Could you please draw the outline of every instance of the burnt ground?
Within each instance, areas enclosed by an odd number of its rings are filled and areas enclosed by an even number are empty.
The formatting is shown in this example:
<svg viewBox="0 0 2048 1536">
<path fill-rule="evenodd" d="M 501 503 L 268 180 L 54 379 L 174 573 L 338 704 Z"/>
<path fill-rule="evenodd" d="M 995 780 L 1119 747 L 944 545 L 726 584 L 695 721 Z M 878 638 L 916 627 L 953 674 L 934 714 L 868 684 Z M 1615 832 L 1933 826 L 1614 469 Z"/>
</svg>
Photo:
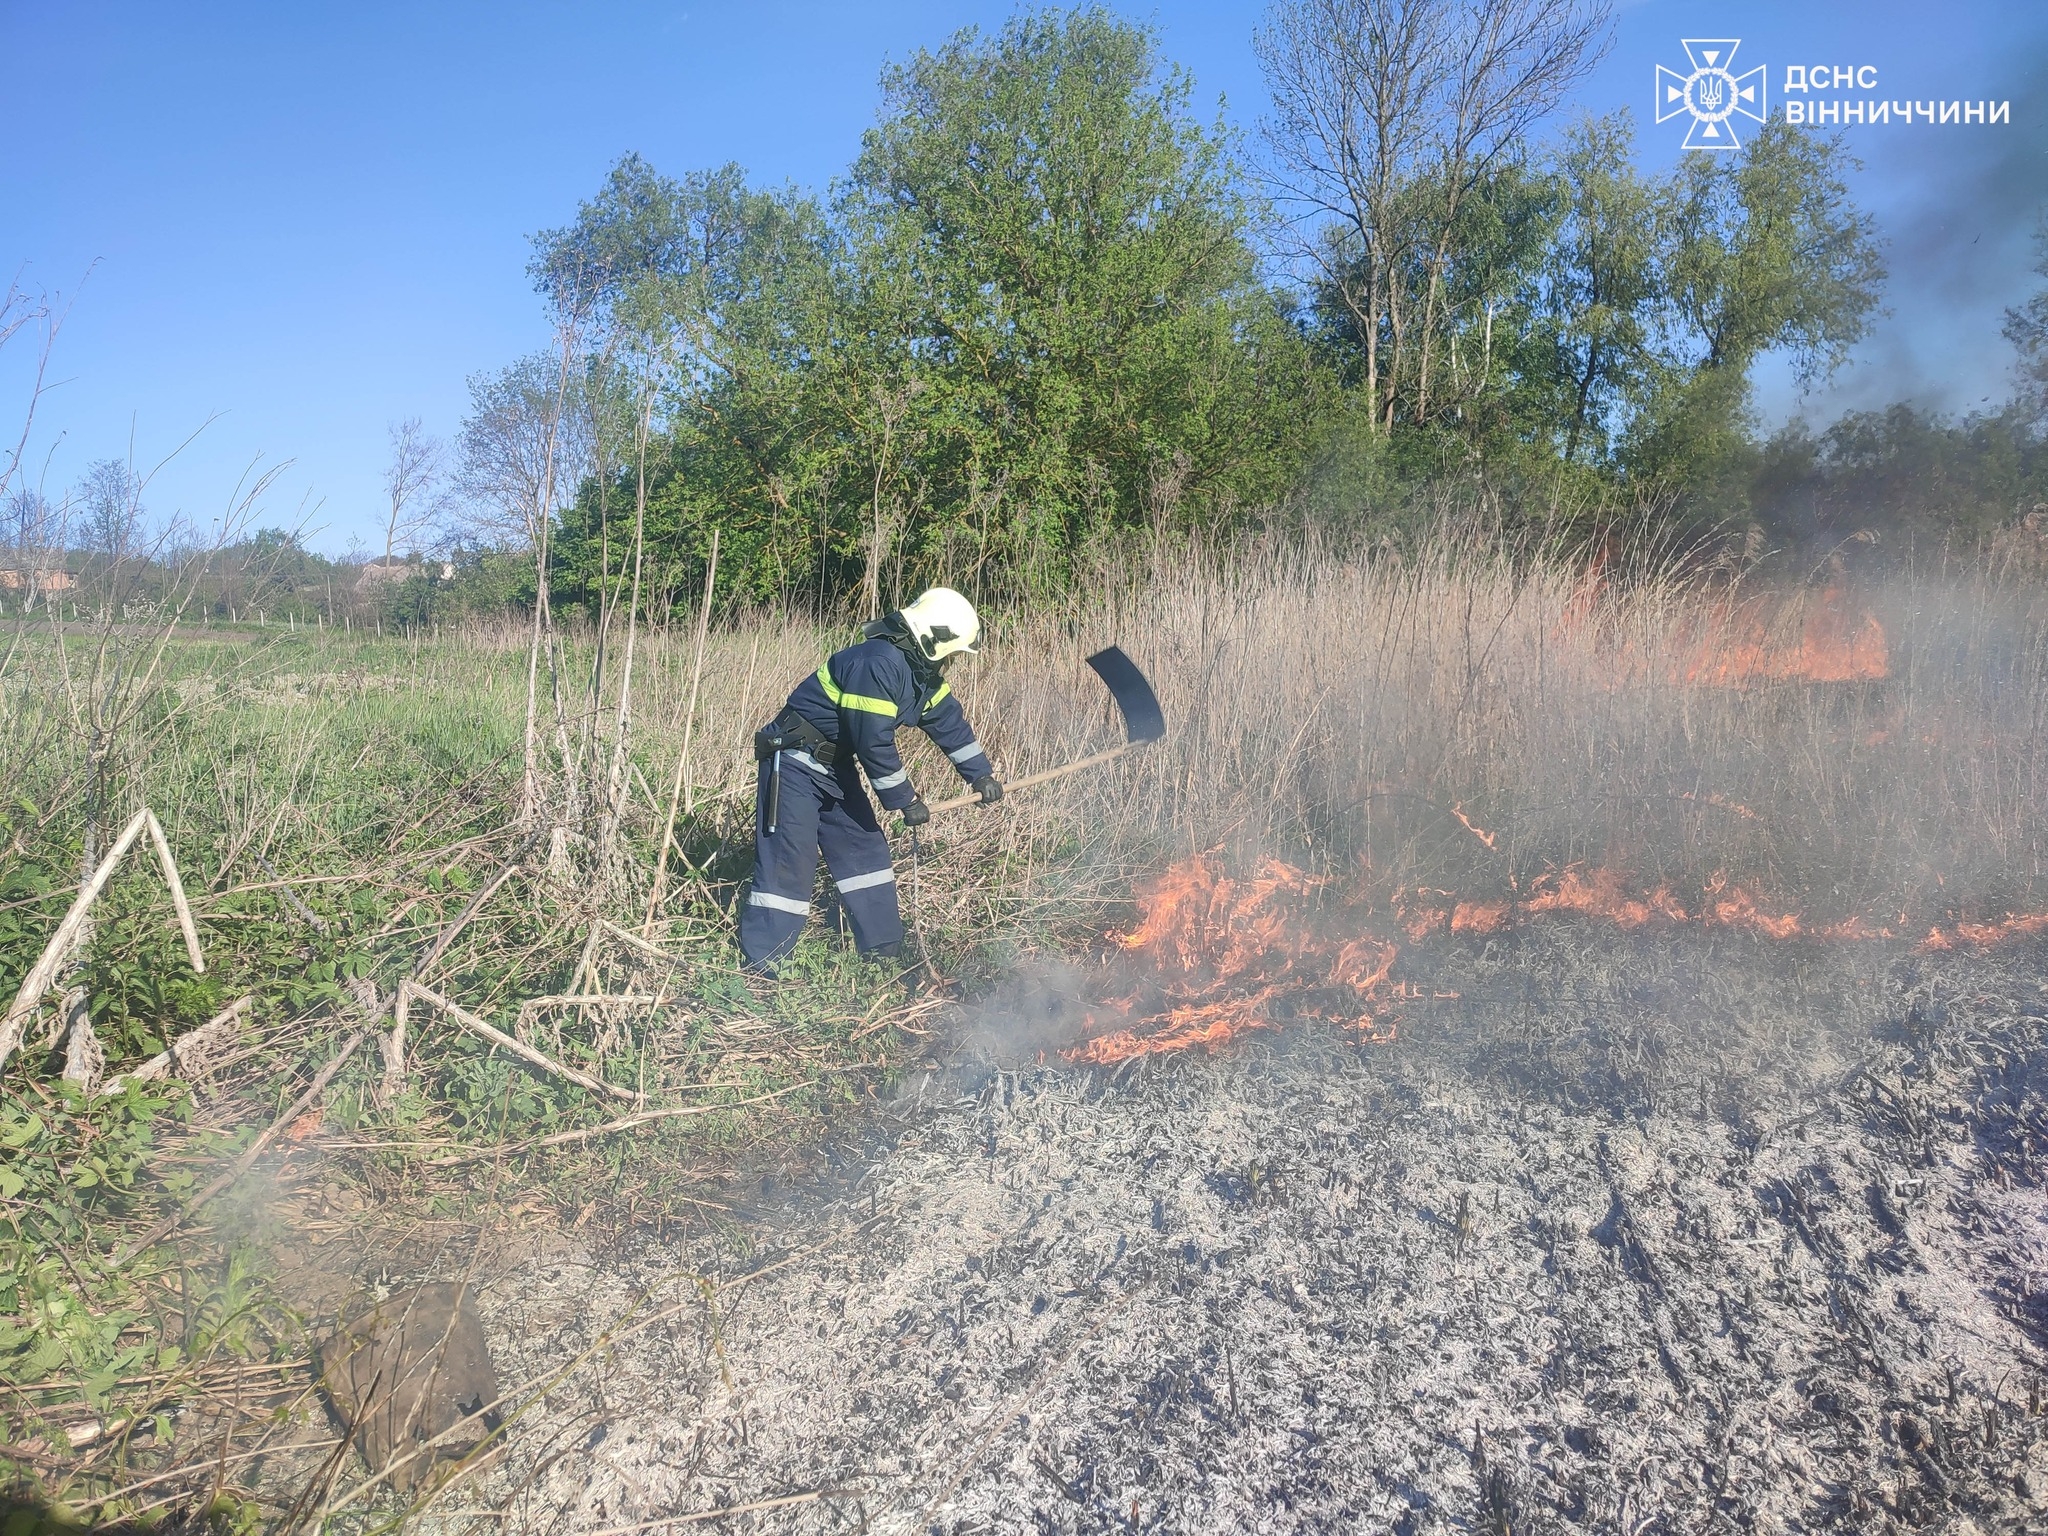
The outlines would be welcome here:
<svg viewBox="0 0 2048 1536">
<path fill-rule="evenodd" d="M 1873 945 L 1801 949 L 1726 938 L 1631 939 L 1559 925 L 1410 961 L 1422 988 L 1460 994 L 1412 1005 L 1393 1044 L 1361 1045 L 1326 1027 L 1260 1033 L 1223 1055 L 1149 1060 L 1107 1072 L 1046 1066 L 934 1076 L 882 1121 L 893 1144 L 796 1192 L 738 1191 L 786 1208 L 677 1238 L 586 1252 L 570 1239 L 483 1267 L 479 1300 L 501 1375 L 532 1383 L 569 1364 L 632 1308 L 644 1323 L 562 1380 L 514 1424 L 501 1461 L 442 1495 L 429 1527 L 531 1532 L 672 1529 L 661 1517 L 739 1506 L 716 1529 L 767 1532 L 1399 1532 L 2048 1530 L 2048 950 L 1919 959 Z M 980 1023 L 1061 1016 L 1061 986 L 1048 982 L 998 1001 Z"/>
</svg>

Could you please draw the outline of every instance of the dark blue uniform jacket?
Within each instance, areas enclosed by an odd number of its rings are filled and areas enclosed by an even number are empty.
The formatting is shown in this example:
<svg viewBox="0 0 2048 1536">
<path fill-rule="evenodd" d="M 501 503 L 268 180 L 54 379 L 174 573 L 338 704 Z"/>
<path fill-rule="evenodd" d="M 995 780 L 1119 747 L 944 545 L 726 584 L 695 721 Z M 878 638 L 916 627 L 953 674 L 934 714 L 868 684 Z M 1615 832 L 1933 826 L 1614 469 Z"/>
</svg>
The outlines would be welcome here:
<svg viewBox="0 0 2048 1536">
<path fill-rule="evenodd" d="M 861 764 L 884 810 L 901 810 L 916 797 L 893 738 L 899 726 L 915 726 L 925 731 L 969 783 L 994 771 L 947 683 L 921 683 L 904 653 L 887 638 L 873 638 L 835 653 L 818 672 L 797 686 L 786 702 L 844 752 L 851 750 Z M 809 769 L 808 753 L 784 753 Z M 821 776 L 831 779 L 832 773 L 821 768 Z"/>
</svg>

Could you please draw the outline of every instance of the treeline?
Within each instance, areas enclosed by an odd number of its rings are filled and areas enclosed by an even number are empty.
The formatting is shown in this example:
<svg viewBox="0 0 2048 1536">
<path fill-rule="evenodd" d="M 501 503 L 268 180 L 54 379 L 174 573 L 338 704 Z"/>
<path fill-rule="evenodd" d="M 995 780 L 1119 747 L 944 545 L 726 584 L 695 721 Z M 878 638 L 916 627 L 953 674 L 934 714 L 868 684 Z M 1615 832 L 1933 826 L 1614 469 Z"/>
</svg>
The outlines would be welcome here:
<svg viewBox="0 0 2048 1536">
<path fill-rule="evenodd" d="M 501 614 L 530 605 L 534 587 L 530 560 L 518 553 L 463 543 L 388 557 L 353 554 L 336 558 L 308 547 L 298 532 L 272 527 L 230 529 L 228 536 L 202 540 L 184 522 L 155 520 L 132 491 L 118 517 L 90 493 L 133 481 L 124 464 L 101 460 L 73 494 L 54 504 L 33 490 L 16 489 L 0 506 L 0 618 L 41 618 L 92 625 L 154 626 L 175 620 L 187 628 L 242 624 L 406 634 L 474 614 Z"/>
<path fill-rule="evenodd" d="M 472 384 L 477 406 L 462 444 L 472 501 L 496 510 L 495 540 L 536 546 L 558 602 L 688 604 L 718 531 L 721 590 L 734 598 L 874 605 L 931 578 L 981 593 L 1056 589 L 1107 544 L 1227 531 L 1270 520 L 1389 535 L 1447 496 L 1478 501 L 1500 520 L 1590 526 L 1628 514 L 1797 550 L 1876 524 L 1971 540 L 2048 493 L 2039 388 L 1996 414 L 1949 421 L 1902 407 L 1763 438 L 1752 406 L 1755 365 L 1777 355 L 1810 384 L 1837 370 L 1880 312 L 1884 268 L 1872 221 L 1852 203 L 1839 143 L 1772 122 L 1736 154 L 1693 153 L 1661 177 L 1641 170 L 1627 112 L 1539 133 L 1607 45 L 1605 9 L 1564 0 L 1490 0 L 1393 12 L 1375 0 L 1278 0 L 1255 41 L 1275 107 L 1256 144 L 1199 115 L 1190 76 L 1161 56 L 1155 32 L 1100 9 L 1021 13 L 993 37 L 969 30 L 884 72 L 879 119 L 829 196 L 755 184 L 734 165 L 671 177 L 628 155 L 569 226 L 539 237 L 532 275 L 557 317 L 561 351 Z M 2009 330 L 2038 385 L 2043 357 L 2039 300 Z"/>
</svg>

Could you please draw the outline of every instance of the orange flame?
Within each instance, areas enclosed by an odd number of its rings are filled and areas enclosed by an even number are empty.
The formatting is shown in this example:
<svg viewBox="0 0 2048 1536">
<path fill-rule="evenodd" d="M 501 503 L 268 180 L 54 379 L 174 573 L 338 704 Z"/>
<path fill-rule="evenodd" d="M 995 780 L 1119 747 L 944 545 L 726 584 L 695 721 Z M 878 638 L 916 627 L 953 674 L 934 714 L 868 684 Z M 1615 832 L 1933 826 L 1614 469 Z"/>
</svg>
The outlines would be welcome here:
<svg viewBox="0 0 2048 1536">
<path fill-rule="evenodd" d="M 1892 937 L 1893 931 L 1856 916 L 1833 924 L 1810 924 L 1797 913 L 1770 909 L 1754 893 L 1718 874 L 1708 881 L 1700 908 L 1690 911 L 1664 884 L 1646 891 L 1632 890 L 1614 868 L 1571 868 L 1537 877 L 1521 901 L 1457 902 L 1445 907 L 1419 898 L 1449 894 L 1421 892 L 1399 904 L 1407 934 L 1419 942 L 1439 933 L 1487 935 L 1506 929 L 1514 919 L 1557 914 L 1577 915 L 1604 921 L 1624 931 L 1685 924 L 1745 930 L 1766 938 L 1785 940 L 1803 937 L 1836 939 Z"/>
<path fill-rule="evenodd" d="M 2048 930 L 2048 914 L 2011 915 L 1995 922 L 1958 922 L 1945 931 L 1938 926 L 1931 928 L 1929 934 L 1916 948 L 1921 953 L 1954 951 L 1965 949 L 1987 949 L 2012 939 L 2034 936 Z"/>
<path fill-rule="evenodd" d="M 1796 598 L 1788 609 L 1784 601 L 1759 595 L 1723 602 L 1712 608 L 1697 632 L 1687 637 L 1676 670 L 1679 681 L 1713 687 L 1739 687 L 1758 682 L 1843 682 L 1873 680 L 1889 676 L 1888 637 L 1876 616 L 1853 602 L 1840 586 L 1829 586 L 1816 596 Z"/>
<path fill-rule="evenodd" d="M 1451 814 L 1490 851 L 1496 847 L 1497 834 L 1484 829 L 1475 824 L 1465 813 L 1462 804 L 1454 804 L 1451 808 Z"/>
<path fill-rule="evenodd" d="M 1195 1048 L 1214 1050 L 1250 1032 L 1310 1018 L 1341 1024 L 1370 1041 L 1392 1040 L 1398 1027 L 1400 1001 L 1419 995 L 1393 975 L 1401 949 L 1368 927 L 1369 909 L 1354 907 L 1344 914 L 1349 935 L 1332 936 L 1332 923 L 1316 911 L 1329 881 L 1269 858 L 1249 878 L 1231 878 L 1211 853 L 1174 865 L 1142 895 L 1139 923 L 1115 941 L 1122 951 L 1149 963 L 1159 1000 L 1146 1011 L 1135 997 L 1109 1006 L 1108 1030 L 1063 1053 L 1068 1060 L 1102 1065 Z M 1402 892 L 1393 904 L 1401 927 L 1416 944 L 1443 935 L 1488 936 L 1521 921 L 1568 915 L 1594 920 L 1624 931 L 1690 926 L 1749 932 L 1765 940 L 1849 942 L 1898 938 L 1903 925 L 1858 915 L 1822 923 L 1772 904 L 1721 874 L 1707 882 L 1697 907 L 1688 907 L 1665 885 L 1639 890 L 1616 869 L 1571 867 L 1538 877 L 1517 901 L 1462 901 L 1449 891 Z M 1918 953 L 1982 948 L 2048 932 L 2048 913 L 1931 928 Z"/>
<path fill-rule="evenodd" d="M 1068 1059 L 1104 1065 L 1198 1046 L 1213 1049 L 1247 1032 L 1310 1017 L 1343 1023 L 1376 1038 L 1390 1038 L 1391 1023 L 1373 1005 L 1386 994 L 1398 947 L 1368 934 L 1337 941 L 1320 934 L 1311 911 L 1325 882 L 1281 861 L 1267 859 L 1249 879 L 1231 879 L 1213 854 L 1176 864 L 1144 896 L 1139 924 L 1117 941 L 1121 949 L 1146 957 L 1164 984 L 1164 1007 L 1065 1053 Z"/>
</svg>

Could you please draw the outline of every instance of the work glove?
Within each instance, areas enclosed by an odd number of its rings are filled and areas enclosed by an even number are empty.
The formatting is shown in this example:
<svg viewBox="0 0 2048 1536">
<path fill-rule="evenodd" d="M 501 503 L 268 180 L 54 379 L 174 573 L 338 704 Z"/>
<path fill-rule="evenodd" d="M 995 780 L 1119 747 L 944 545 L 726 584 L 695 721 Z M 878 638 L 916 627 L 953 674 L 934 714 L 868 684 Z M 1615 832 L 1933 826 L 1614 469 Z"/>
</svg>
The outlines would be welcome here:
<svg viewBox="0 0 2048 1536">
<path fill-rule="evenodd" d="M 920 796 L 914 798 L 901 812 L 903 822 L 906 827 L 914 828 L 925 825 L 930 819 L 929 808 Z"/>
<path fill-rule="evenodd" d="M 975 779 L 970 786 L 978 795 L 982 806 L 997 804 L 1003 797 L 1003 788 L 999 780 L 991 773 Z"/>
</svg>

